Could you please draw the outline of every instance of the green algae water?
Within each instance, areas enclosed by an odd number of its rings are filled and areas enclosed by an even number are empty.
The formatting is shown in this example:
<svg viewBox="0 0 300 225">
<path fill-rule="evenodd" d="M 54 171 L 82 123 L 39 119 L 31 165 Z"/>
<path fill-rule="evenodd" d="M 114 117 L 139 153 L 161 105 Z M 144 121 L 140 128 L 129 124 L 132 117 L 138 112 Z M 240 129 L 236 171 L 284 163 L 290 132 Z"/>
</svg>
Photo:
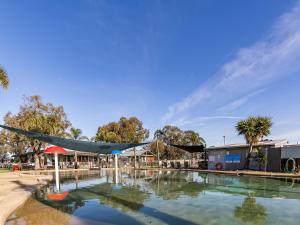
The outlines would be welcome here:
<svg viewBox="0 0 300 225">
<path fill-rule="evenodd" d="M 5 224 L 10 225 L 20 224 L 25 225 L 79 224 L 77 225 L 92 224 L 179 224 L 228 225 L 251 224 L 290 225 L 300 224 L 300 180 L 263 178 L 248 176 L 233 176 L 206 174 L 196 172 L 146 171 L 119 171 L 117 175 L 113 170 L 103 170 L 95 172 L 77 172 L 62 174 L 61 192 L 66 194 L 59 200 L 51 200 L 50 196 L 54 188 L 50 185 L 41 190 L 21 208 L 16 211 Z"/>
</svg>

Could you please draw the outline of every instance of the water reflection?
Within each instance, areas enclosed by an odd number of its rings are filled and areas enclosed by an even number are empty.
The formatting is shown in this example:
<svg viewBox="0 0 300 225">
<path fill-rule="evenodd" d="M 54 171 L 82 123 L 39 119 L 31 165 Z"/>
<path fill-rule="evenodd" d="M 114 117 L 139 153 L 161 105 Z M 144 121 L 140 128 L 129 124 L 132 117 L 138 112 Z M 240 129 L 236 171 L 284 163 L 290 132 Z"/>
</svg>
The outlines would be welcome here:
<svg viewBox="0 0 300 225">
<path fill-rule="evenodd" d="M 166 171 L 162 172 L 148 171 L 119 171 L 116 175 L 114 170 L 102 170 L 104 171 L 89 172 L 89 174 L 79 173 L 70 173 L 62 175 L 62 190 L 70 193 L 61 201 L 51 201 L 46 197 L 53 188 L 52 185 L 36 193 L 35 199 L 42 205 L 58 212 L 67 217 L 64 223 L 56 224 L 71 224 L 70 219 L 76 219 L 84 224 L 96 224 L 100 222 L 114 224 L 143 224 L 147 223 L 158 224 L 241 224 L 247 223 L 252 224 L 296 224 L 293 220 L 297 213 L 293 208 L 300 208 L 300 183 L 287 180 L 251 177 L 242 177 L 206 174 L 195 172 L 174 172 Z M 15 216 L 29 222 L 17 222 L 11 218 L 17 224 L 42 224 L 40 223 L 31 223 L 34 210 L 31 204 L 27 205 L 16 212 Z M 278 220 L 279 212 L 289 214 L 289 217 L 280 217 Z M 279 209 L 278 205 L 284 207 Z M 118 176 L 118 183 L 115 182 Z M 284 218 L 284 222 L 279 220 Z"/>
<path fill-rule="evenodd" d="M 234 212 L 234 216 L 243 222 L 247 223 L 256 224 L 264 224 L 266 220 L 267 216 L 266 208 L 262 205 L 257 203 L 255 198 L 251 195 L 248 195 L 244 200 L 241 206 L 236 207 L 235 211 Z"/>
<path fill-rule="evenodd" d="M 87 201 L 92 200 L 99 200 L 99 204 L 107 205 L 113 208 L 117 208 L 122 210 L 125 212 L 131 210 L 136 211 L 142 208 L 145 200 L 149 198 L 149 193 L 142 189 L 140 185 L 135 185 L 128 183 L 125 185 L 121 185 L 115 184 L 115 180 L 116 176 L 115 173 L 111 173 L 109 171 L 103 175 L 104 174 L 98 174 L 98 178 L 105 178 L 104 183 L 103 181 L 99 184 L 93 185 L 95 184 L 90 185 L 89 179 L 79 179 L 78 174 L 74 174 L 75 178 L 76 188 L 72 190 L 68 190 L 68 196 L 60 201 L 51 201 L 47 197 L 52 190 L 48 188 L 38 191 L 35 195 L 36 199 L 40 201 L 45 204 L 71 214 L 77 209 L 84 206 Z M 68 186 L 69 183 L 65 180 L 63 185 Z M 92 180 L 94 180 L 95 176 L 91 176 Z M 82 182 L 82 187 L 78 188 L 81 184 Z M 66 179 L 70 182 L 70 178 Z M 109 183 L 112 181 L 113 179 L 113 183 Z"/>
<path fill-rule="evenodd" d="M 177 199 L 182 195 L 186 195 L 192 197 L 197 197 L 205 188 L 205 182 L 198 183 L 198 182 L 193 181 L 193 178 L 190 173 L 184 172 L 186 173 L 168 173 L 170 174 L 165 173 L 158 175 L 152 179 L 151 179 L 149 183 L 149 187 L 154 190 L 155 194 L 160 197 L 161 197 L 166 200 Z"/>
</svg>

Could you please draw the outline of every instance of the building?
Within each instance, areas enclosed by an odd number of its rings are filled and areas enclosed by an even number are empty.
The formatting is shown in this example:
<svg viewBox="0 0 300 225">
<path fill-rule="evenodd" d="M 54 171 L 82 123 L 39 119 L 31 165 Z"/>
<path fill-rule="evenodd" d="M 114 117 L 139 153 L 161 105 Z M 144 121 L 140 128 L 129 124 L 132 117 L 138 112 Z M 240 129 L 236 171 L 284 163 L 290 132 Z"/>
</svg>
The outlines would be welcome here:
<svg viewBox="0 0 300 225">
<path fill-rule="evenodd" d="M 64 149 L 68 152 L 58 155 L 59 159 L 59 166 L 64 169 L 69 168 L 75 168 L 75 154 L 77 157 L 77 164 L 79 168 L 90 168 L 95 166 L 99 163 L 98 154 L 96 153 L 77 151 L 72 150 L 68 149 Z M 34 163 L 35 159 L 34 154 L 32 150 L 28 150 L 26 153 L 15 156 L 15 157 L 19 158 L 23 168 L 32 169 L 34 168 Z M 54 168 L 54 154 L 41 154 L 40 156 L 43 160 L 43 164 L 45 168 Z"/>
<path fill-rule="evenodd" d="M 300 144 L 295 144 L 291 145 L 286 145 L 282 148 L 281 155 L 281 167 L 282 171 L 290 172 L 291 171 L 295 170 L 295 169 L 300 167 Z"/>
<path fill-rule="evenodd" d="M 146 166 L 151 165 L 154 163 L 156 156 L 150 151 L 146 149 L 142 149 L 140 150 L 136 150 L 136 153 L 135 153 L 138 166 Z M 120 156 L 121 159 L 125 165 L 129 165 L 133 166 L 134 165 L 135 155 L 134 157 L 134 152 L 133 150 L 129 150 L 127 151 L 126 151 L 122 154 Z"/>
<path fill-rule="evenodd" d="M 209 147 L 205 149 L 208 154 L 208 169 L 215 170 L 239 170 L 244 169 L 246 160 L 246 155 L 249 150 L 249 144 L 231 144 L 216 147 L 215 146 Z M 249 168 L 253 170 L 259 170 L 277 172 L 281 172 L 281 150 L 289 141 L 285 140 L 266 140 L 260 142 L 254 146 L 254 151 L 251 157 Z M 263 162 L 259 160 L 258 156 L 260 151 L 265 156 L 265 160 Z"/>
<path fill-rule="evenodd" d="M 70 150 L 71 149 L 65 149 L 67 152 L 64 154 L 59 154 L 59 164 L 61 168 L 71 168 L 75 167 L 75 154 L 77 157 L 77 164 L 79 168 L 90 168 L 97 165 L 99 162 L 97 153 L 86 152 Z M 54 166 L 54 155 L 52 154 L 46 154 L 47 156 L 47 163 L 46 161 L 47 167 L 52 166 Z"/>
</svg>

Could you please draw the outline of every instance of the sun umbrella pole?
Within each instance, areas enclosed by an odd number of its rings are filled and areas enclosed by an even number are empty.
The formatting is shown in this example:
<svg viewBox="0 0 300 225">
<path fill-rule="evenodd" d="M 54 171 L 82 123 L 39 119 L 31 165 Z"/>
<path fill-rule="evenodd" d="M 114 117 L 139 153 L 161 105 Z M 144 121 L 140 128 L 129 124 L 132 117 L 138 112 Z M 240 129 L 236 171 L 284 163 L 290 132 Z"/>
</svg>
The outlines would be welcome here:
<svg viewBox="0 0 300 225">
<path fill-rule="evenodd" d="M 58 158 L 58 153 L 56 152 L 54 156 L 55 156 L 55 173 L 56 187 L 56 191 L 58 192 L 60 188 L 59 185 L 59 173 Z"/>
<path fill-rule="evenodd" d="M 118 183 L 118 154 L 115 154 L 115 182 Z"/>
</svg>

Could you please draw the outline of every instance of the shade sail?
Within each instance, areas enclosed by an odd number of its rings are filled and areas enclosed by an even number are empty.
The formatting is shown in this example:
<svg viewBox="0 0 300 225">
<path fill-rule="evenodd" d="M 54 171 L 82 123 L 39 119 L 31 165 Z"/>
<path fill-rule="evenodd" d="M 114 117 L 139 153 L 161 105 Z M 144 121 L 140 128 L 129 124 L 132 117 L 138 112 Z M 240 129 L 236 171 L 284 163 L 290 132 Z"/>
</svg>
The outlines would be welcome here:
<svg viewBox="0 0 300 225">
<path fill-rule="evenodd" d="M 131 143 L 123 143 L 119 144 L 115 143 L 105 143 L 95 142 L 83 141 L 67 139 L 48 135 L 37 132 L 27 131 L 3 125 L 0 125 L 0 127 L 19 134 L 24 135 L 30 138 L 36 139 L 50 144 L 69 149 L 78 151 L 89 152 L 97 153 L 102 154 L 110 154 L 114 150 L 123 150 L 134 147 L 147 144 L 149 143 L 141 143 L 137 144 Z"/>
<path fill-rule="evenodd" d="M 195 145 L 191 146 L 185 145 L 170 145 L 172 146 L 186 151 L 190 153 L 203 152 L 205 152 L 205 146 L 201 145 Z"/>
</svg>

